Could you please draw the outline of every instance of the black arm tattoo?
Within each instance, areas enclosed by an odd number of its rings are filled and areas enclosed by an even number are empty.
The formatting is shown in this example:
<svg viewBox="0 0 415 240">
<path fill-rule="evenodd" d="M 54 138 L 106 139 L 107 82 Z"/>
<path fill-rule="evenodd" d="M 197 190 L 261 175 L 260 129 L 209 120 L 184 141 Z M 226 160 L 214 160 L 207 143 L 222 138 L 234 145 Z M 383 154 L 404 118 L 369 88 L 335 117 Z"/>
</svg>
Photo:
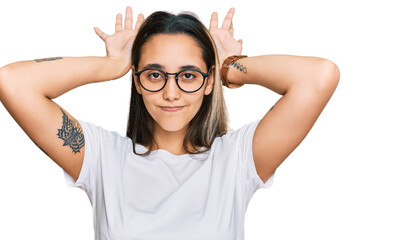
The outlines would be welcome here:
<svg viewBox="0 0 415 240">
<path fill-rule="evenodd" d="M 38 62 L 51 61 L 63 59 L 62 57 L 53 57 L 51 58 L 46 58 L 38 59 L 34 59 L 34 61 Z"/>
<path fill-rule="evenodd" d="M 241 64 L 237 62 L 234 62 L 229 65 L 232 66 L 241 71 L 242 73 L 247 74 L 247 68 L 245 67 Z"/>
<path fill-rule="evenodd" d="M 58 138 L 63 140 L 64 141 L 63 146 L 69 146 L 71 147 L 74 154 L 81 151 L 80 150 L 83 146 L 84 148 L 84 136 L 80 126 L 75 126 L 75 121 L 71 120 L 65 112 L 61 109 L 59 110 L 61 110 L 63 114 L 62 118 L 63 120 L 63 124 L 61 129 L 58 129 Z"/>
</svg>

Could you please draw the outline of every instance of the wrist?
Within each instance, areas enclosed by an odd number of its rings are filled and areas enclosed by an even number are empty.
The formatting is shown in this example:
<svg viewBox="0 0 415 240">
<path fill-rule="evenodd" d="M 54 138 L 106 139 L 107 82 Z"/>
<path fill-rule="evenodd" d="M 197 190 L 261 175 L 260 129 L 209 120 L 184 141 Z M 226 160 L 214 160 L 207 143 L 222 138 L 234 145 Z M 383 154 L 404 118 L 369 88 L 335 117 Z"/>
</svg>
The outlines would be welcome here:
<svg viewBox="0 0 415 240">
<path fill-rule="evenodd" d="M 108 57 L 104 57 L 106 62 L 106 68 L 108 72 L 111 76 L 111 79 L 116 79 L 121 77 L 125 75 L 129 71 L 131 67 L 130 60 L 128 60 L 124 58 L 115 57 L 107 56 Z"/>
<path fill-rule="evenodd" d="M 242 75 L 237 72 L 241 72 L 243 74 L 244 74 L 248 73 L 246 67 L 239 63 L 240 60 L 245 58 L 248 56 L 244 55 L 234 55 L 225 59 L 221 67 L 221 72 L 222 84 L 227 87 L 230 88 L 237 88 L 243 86 L 244 84 L 242 80 Z"/>
</svg>

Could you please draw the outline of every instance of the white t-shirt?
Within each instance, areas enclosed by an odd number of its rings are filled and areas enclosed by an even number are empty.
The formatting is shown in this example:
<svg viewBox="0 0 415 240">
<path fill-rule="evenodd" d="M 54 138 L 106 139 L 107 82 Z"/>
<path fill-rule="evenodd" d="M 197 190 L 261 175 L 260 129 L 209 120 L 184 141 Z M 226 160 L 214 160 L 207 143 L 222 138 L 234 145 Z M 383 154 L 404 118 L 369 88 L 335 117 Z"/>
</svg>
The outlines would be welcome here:
<svg viewBox="0 0 415 240">
<path fill-rule="evenodd" d="M 78 120 L 83 130 L 85 142 L 85 154 L 81 171 L 76 183 L 64 170 L 65 181 L 69 186 L 82 188 L 87 194 L 92 206 L 95 240 L 177 240 L 244 240 L 244 218 L 249 201 L 258 188 L 268 188 L 273 184 L 274 174 L 264 184 L 257 174 L 253 160 L 252 143 L 254 132 L 260 120 L 245 125 L 239 129 L 216 138 L 210 150 L 206 153 L 193 156 L 186 154 L 177 156 L 163 149 L 155 150 L 146 158 L 134 154 L 131 139 L 120 135 L 114 131 L 109 131 L 90 123 Z M 148 149 L 136 143 L 136 153 L 143 153 Z"/>
</svg>

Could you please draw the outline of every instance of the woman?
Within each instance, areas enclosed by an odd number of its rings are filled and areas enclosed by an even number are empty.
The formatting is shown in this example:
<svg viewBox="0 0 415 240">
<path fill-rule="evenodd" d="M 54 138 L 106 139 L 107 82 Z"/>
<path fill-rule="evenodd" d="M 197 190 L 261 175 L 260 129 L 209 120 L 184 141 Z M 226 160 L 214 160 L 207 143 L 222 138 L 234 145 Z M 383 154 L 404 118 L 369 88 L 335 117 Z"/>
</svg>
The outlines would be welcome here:
<svg viewBox="0 0 415 240">
<path fill-rule="evenodd" d="M 248 57 L 241 56 L 242 42 L 234 40 L 232 22 L 234 9 L 230 9 L 221 27 L 218 27 L 217 13 L 212 14 L 209 31 L 191 14 L 174 15 L 161 12 L 154 13 L 146 19 L 140 14 L 133 30 L 132 9 L 127 6 L 124 27 L 120 13 L 116 18 L 115 34 L 109 36 L 96 27 L 95 32 L 106 42 L 107 57 L 56 57 L 17 62 L 0 68 L 0 100 L 29 137 L 54 161 L 63 169 L 68 184 L 84 189 L 92 204 L 96 239 L 244 239 L 244 215 L 250 199 L 257 189 L 271 186 L 275 170 L 300 143 L 309 131 L 333 93 L 339 81 L 339 70 L 333 62 L 322 58 L 279 55 Z M 75 118 L 51 100 L 80 85 L 117 79 L 126 74 L 131 68 L 133 72 L 130 111 L 126 137 Z M 227 115 L 221 85 L 234 89 L 244 84 L 258 84 L 283 95 L 264 117 L 233 132 L 228 132 Z"/>
</svg>

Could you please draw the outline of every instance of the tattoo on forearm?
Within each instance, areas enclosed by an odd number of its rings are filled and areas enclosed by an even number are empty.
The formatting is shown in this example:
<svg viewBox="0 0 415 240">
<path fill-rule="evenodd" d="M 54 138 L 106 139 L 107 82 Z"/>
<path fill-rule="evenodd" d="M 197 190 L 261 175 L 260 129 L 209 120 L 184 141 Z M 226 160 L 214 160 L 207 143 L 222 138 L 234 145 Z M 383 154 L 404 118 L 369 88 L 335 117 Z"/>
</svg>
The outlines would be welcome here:
<svg viewBox="0 0 415 240">
<path fill-rule="evenodd" d="M 48 58 L 34 59 L 34 61 L 38 62 L 51 61 L 63 59 L 62 57 L 51 57 L 53 58 Z"/>
<path fill-rule="evenodd" d="M 75 126 L 75 121 L 71 120 L 65 112 L 61 109 L 63 116 L 62 115 L 63 122 L 62 128 L 58 130 L 58 138 L 63 140 L 64 141 L 63 146 L 67 146 L 71 147 L 74 154 L 81 151 L 80 150 L 83 146 L 84 148 L 84 136 L 80 126 Z"/>
<path fill-rule="evenodd" d="M 230 66 L 232 66 L 241 71 L 242 73 L 247 74 L 247 68 L 245 67 L 241 64 L 237 62 L 233 62 L 235 63 L 231 63 Z"/>
</svg>

